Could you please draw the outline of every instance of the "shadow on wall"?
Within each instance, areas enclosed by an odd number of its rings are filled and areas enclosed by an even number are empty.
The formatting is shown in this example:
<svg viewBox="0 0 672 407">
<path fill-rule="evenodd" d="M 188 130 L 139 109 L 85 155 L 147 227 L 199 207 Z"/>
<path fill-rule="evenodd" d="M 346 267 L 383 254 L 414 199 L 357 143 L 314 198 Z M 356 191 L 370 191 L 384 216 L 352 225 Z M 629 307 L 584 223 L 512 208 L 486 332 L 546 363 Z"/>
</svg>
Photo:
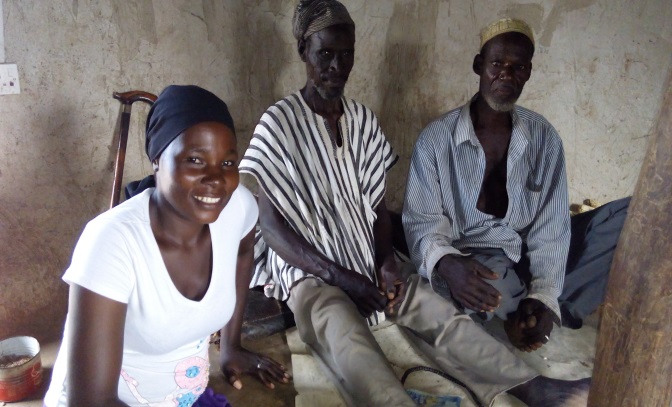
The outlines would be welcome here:
<svg viewBox="0 0 672 407">
<path fill-rule="evenodd" d="M 383 101 L 382 110 L 379 115 L 381 126 L 401 159 L 389 174 L 386 201 L 392 203 L 392 208 L 399 210 L 403 201 L 406 180 L 412 149 L 418 134 L 435 114 L 429 107 L 426 93 L 432 92 L 433 69 L 432 65 L 436 35 L 435 29 L 438 16 L 438 2 L 416 2 L 402 4 L 395 3 L 393 15 L 390 20 L 387 32 L 383 67 L 384 73 L 380 88 L 383 93 Z"/>
<path fill-rule="evenodd" d="M 24 110 L 26 116 L 16 119 L 29 124 L 26 130 L 36 135 L 20 149 L 30 149 L 30 156 L 36 160 L 25 166 L 22 183 L 31 187 L 20 188 L 13 194 L 7 194 L 0 207 L 0 244 L 3 248 L 2 269 L 0 284 L 2 291 L 0 298 L 0 338 L 19 335 L 35 336 L 42 344 L 61 337 L 67 305 L 67 285 L 60 279 L 69 263 L 74 245 L 85 223 L 101 210 L 95 207 L 109 198 L 109 178 L 106 166 L 82 162 L 85 157 L 94 158 L 95 141 L 78 120 L 87 120 L 78 115 L 73 99 L 62 98 L 57 105 L 45 102 Z M 92 168 L 100 168 L 98 175 Z M 32 191 L 40 191 L 39 197 Z"/>
<path fill-rule="evenodd" d="M 214 43 L 219 51 L 230 53 L 231 71 L 226 73 L 232 80 L 233 86 L 237 89 L 231 89 L 228 95 L 222 95 L 230 106 L 235 121 L 239 149 L 244 150 L 247 146 L 253 130 L 264 111 L 283 96 L 281 86 L 283 73 L 287 67 L 287 48 L 278 29 L 278 25 L 283 26 L 286 21 L 282 14 L 289 12 L 283 2 L 269 2 L 261 13 L 256 5 L 245 2 L 221 2 L 214 0 L 202 0 L 203 8 L 209 40 Z M 230 95 L 239 95 L 237 99 L 228 100 Z M 228 21 L 230 24 L 222 24 L 222 20 Z M 259 39 L 265 39 L 260 44 Z"/>
</svg>

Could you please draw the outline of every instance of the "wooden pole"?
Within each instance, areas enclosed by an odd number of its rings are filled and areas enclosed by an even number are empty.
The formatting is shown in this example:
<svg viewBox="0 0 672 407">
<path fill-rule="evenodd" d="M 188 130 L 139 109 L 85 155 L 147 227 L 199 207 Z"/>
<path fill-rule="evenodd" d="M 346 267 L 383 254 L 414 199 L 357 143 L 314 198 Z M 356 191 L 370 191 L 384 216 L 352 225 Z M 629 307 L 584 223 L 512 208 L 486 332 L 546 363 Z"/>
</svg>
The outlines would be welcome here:
<svg viewBox="0 0 672 407">
<path fill-rule="evenodd" d="M 672 76 L 670 76 L 656 128 L 643 164 L 625 224 L 616 251 L 610 274 L 599 331 L 594 372 L 588 406 L 593 407 L 631 406 L 636 407 L 672 407 Z"/>
</svg>

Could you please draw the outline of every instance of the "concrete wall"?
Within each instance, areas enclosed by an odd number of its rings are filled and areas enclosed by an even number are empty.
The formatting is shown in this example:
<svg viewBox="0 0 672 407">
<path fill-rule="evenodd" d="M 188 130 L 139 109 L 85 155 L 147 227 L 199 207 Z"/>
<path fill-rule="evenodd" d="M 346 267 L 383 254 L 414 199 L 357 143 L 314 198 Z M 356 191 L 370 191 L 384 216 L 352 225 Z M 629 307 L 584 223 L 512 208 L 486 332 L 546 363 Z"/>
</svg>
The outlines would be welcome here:
<svg viewBox="0 0 672 407">
<path fill-rule="evenodd" d="M 46 340 L 60 334 L 68 290 L 60 280 L 77 238 L 86 221 L 106 209 L 111 184 L 112 140 L 120 104 L 111 98 L 112 92 L 139 89 L 157 92 L 170 83 L 194 83 L 214 91 L 230 104 L 243 150 L 257 120 L 266 107 L 304 84 L 304 69 L 297 57 L 290 27 L 294 0 L 49 0 L 3 0 L 6 61 L 19 64 L 22 93 L 16 96 L 0 96 L 0 338 L 25 332 Z M 533 74 L 519 103 L 542 113 L 557 127 L 565 143 L 572 201 L 590 197 L 603 201 L 631 194 L 662 97 L 662 84 L 672 65 L 672 10 L 669 0 L 473 0 L 344 0 L 358 25 L 356 63 L 347 92 L 376 111 L 384 129 L 402 159 L 390 177 L 388 198 L 393 209 L 400 209 L 410 154 L 419 130 L 434 117 L 465 102 L 477 90 L 477 77 L 471 71 L 471 61 L 478 48 L 478 28 L 502 15 L 526 18 L 531 24 L 538 39 Z M 137 178 L 150 170 L 143 153 L 142 129 L 146 108 L 135 105 L 127 164 L 127 178 Z"/>
</svg>

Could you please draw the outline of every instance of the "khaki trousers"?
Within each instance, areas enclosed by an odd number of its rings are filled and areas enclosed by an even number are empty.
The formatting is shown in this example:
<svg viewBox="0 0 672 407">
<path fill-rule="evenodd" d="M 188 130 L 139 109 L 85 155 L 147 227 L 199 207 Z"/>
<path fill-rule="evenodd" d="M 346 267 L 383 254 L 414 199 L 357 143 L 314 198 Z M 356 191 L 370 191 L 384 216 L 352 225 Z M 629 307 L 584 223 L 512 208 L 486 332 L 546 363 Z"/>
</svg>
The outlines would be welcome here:
<svg viewBox="0 0 672 407">
<path fill-rule="evenodd" d="M 327 284 L 314 278 L 306 278 L 295 285 L 291 290 L 287 304 L 293 312 L 300 337 L 306 343 L 313 354 L 321 363 L 348 405 L 356 407 L 381 407 L 385 406 L 398 407 L 417 407 L 407 394 L 372 334 L 365 319 L 361 316 L 352 300 L 339 288 Z"/>
<path fill-rule="evenodd" d="M 434 292 L 427 281 L 414 273 L 407 281 L 407 291 L 406 298 L 393 321 L 411 331 L 409 337 L 420 350 L 442 370 L 466 384 L 477 396 L 484 405 L 489 406 L 497 395 L 511 388 L 528 381 L 539 375 L 507 347 L 488 333 L 463 312 L 458 310 L 451 301 L 446 300 Z"/>
<path fill-rule="evenodd" d="M 307 278 L 296 284 L 291 290 L 288 305 L 294 314 L 299 335 L 326 369 L 348 405 L 357 407 L 402 406 L 415 407 L 415 403 L 410 399 L 373 336 L 366 322 L 348 296 L 340 289 L 313 278 Z M 450 302 L 433 292 L 428 282 L 414 273 L 407 279 L 407 295 L 396 316 L 389 319 L 411 331 L 408 336 L 420 350 L 442 370 L 466 384 L 477 396 L 484 405 L 490 405 L 498 394 L 538 376 L 537 372 L 528 366 L 504 345 L 495 339 Z"/>
</svg>

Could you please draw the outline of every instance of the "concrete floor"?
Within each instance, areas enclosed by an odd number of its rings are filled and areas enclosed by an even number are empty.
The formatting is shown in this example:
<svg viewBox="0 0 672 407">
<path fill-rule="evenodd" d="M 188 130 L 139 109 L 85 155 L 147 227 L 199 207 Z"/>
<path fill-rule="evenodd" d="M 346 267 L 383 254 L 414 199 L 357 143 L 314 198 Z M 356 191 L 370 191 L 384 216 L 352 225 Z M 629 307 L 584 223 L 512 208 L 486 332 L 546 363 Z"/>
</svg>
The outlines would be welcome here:
<svg viewBox="0 0 672 407">
<path fill-rule="evenodd" d="M 225 394 L 234 407 L 339 407 L 345 405 L 333 386 L 319 368 L 316 362 L 304 350 L 294 328 L 286 333 L 277 334 L 263 339 L 244 341 L 244 345 L 249 349 L 269 355 L 289 368 L 294 380 L 288 385 L 277 385 L 274 390 L 270 390 L 251 377 L 243 377 L 243 389 L 237 390 L 225 382 L 215 366 L 211 368 L 210 386 L 218 393 Z M 581 330 L 554 329 L 551 340 L 547 346 L 531 354 L 520 353 L 526 361 L 545 375 L 559 378 L 574 379 L 588 376 L 592 373 L 596 334 L 597 316 L 590 316 Z M 394 369 L 401 374 L 405 368 L 418 362 L 408 358 L 400 360 L 400 355 L 410 354 L 406 347 L 398 338 L 397 326 L 385 326 L 373 332 L 388 356 Z M 443 394 L 464 396 L 465 392 L 437 376 L 422 372 L 410 376 L 406 387 Z M 39 392 L 27 400 L 14 403 L 6 403 L 7 407 L 42 407 L 42 399 L 51 376 L 51 370 L 59 345 L 58 343 L 42 344 L 42 358 L 44 369 L 44 384 Z M 494 407 L 519 407 L 524 405 L 512 396 L 504 395 L 496 400 Z M 474 406 L 467 397 L 462 400 L 462 407 Z M 491 330 L 495 335 L 503 334 L 495 324 Z M 211 348 L 211 359 L 216 361 L 216 349 Z"/>
</svg>

